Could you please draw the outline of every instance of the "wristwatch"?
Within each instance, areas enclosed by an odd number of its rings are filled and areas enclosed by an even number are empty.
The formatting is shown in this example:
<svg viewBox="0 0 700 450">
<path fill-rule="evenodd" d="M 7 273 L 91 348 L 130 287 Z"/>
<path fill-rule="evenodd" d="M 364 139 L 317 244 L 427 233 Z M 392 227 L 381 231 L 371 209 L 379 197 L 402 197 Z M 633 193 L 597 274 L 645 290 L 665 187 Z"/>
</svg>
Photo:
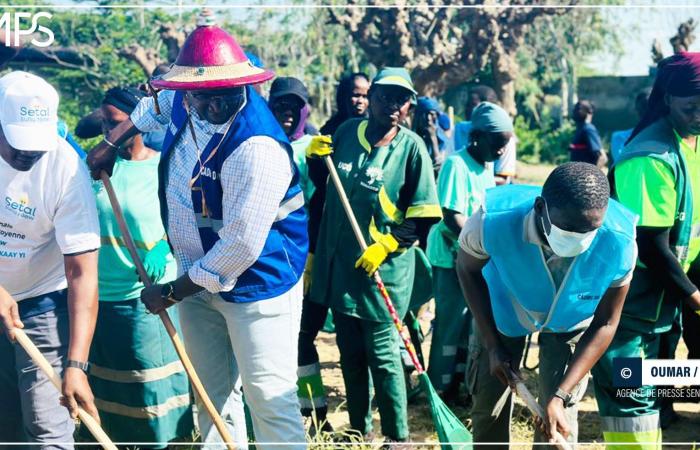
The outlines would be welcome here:
<svg viewBox="0 0 700 450">
<path fill-rule="evenodd" d="M 89 373 L 90 364 L 88 362 L 84 362 L 68 359 L 65 364 L 65 368 L 76 368 L 81 370 L 87 374 L 88 373 Z"/>
<path fill-rule="evenodd" d="M 161 298 L 170 302 L 174 303 L 178 303 L 182 300 L 175 297 L 174 290 L 172 283 L 165 283 L 161 288 Z"/>
<path fill-rule="evenodd" d="M 569 407 L 573 405 L 573 395 L 559 388 L 558 388 L 554 394 L 554 397 L 556 397 L 560 398 L 563 402 L 564 407 L 568 408 Z"/>
</svg>

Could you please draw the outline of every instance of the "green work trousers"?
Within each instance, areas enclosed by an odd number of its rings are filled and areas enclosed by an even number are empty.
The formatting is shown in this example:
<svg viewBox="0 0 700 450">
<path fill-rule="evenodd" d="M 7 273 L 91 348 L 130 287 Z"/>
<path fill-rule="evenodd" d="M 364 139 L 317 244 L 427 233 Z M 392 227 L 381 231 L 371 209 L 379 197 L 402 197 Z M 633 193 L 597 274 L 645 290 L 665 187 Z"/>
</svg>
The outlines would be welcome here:
<svg viewBox="0 0 700 450">
<path fill-rule="evenodd" d="M 449 389 L 456 389 L 464 378 L 471 321 L 471 315 L 468 311 L 458 280 L 455 269 L 433 267 L 433 287 L 435 295 L 435 319 L 433 323 L 433 329 L 428 368 L 427 372 L 434 387 L 439 391 L 443 392 Z"/>
<path fill-rule="evenodd" d="M 490 373 L 488 352 L 482 345 L 475 323 L 471 322 L 475 330 L 470 339 L 467 367 L 467 387 L 473 399 L 472 413 L 474 449 L 508 449 L 511 435 L 510 424 L 513 405 L 511 390 Z M 540 403 L 544 408 L 555 392 L 561 381 L 581 335 L 583 331 L 576 331 L 565 333 L 539 333 L 539 364 L 538 395 Z M 500 335 L 500 341 L 512 357 L 512 361 L 520 363 L 524 349 L 525 337 L 512 338 Z M 577 418 L 578 408 L 575 404 L 564 410 L 571 430 L 568 440 L 572 443 L 577 442 L 578 430 Z M 578 402 L 585 392 L 588 380 L 584 378 L 572 391 L 573 401 Z M 535 442 L 548 442 L 541 433 L 535 432 Z M 481 443 L 499 443 L 502 445 L 478 445 Z"/>
<path fill-rule="evenodd" d="M 365 434 L 372 431 L 370 371 L 375 392 L 376 402 L 379 410 L 382 433 L 385 437 L 395 440 L 406 440 L 409 435 L 408 429 L 406 389 L 402 364 L 399 348 L 399 335 L 392 322 L 375 322 L 350 316 L 333 311 L 336 328 L 336 337 L 340 355 L 340 361 L 346 390 L 347 406 L 351 428 Z"/>
<path fill-rule="evenodd" d="M 624 316 L 614 337 L 607 350 L 592 370 L 595 393 L 602 422 L 603 434 L 607 449 L 616 450 L 648 450 L 661 448 L 661 432 L 659 420 L 659 406 L 653 394 L 653 387 L 645 386 L 637 390 L 634 395 L 625 393 L 629 390 L 613 386 L 613 360 L 620 357 L 654 359 L 658 358 L 662 333 L 645 333 L 624 329 Z M 622 445 L 622 443 L 638 443 L 638 445 Z"/>
</svg>

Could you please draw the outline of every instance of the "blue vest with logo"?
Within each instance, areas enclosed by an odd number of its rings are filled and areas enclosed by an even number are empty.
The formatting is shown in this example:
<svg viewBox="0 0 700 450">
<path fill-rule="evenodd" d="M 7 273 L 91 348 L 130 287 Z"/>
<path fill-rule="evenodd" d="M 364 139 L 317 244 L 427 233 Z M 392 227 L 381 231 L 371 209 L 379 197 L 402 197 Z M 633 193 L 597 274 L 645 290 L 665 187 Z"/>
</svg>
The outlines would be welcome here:
<svg viewBox="0 0 700 450">
<path fill-rule="evenodd" d="M 299 185 L 299 172 L 293 161 L 292 150 L 287 138 L 263 100 L 252 88 L 246 87 L 247 103 L 239 113 L 225 135 L 218 133 L 213 136 L 203 150 L 200 158 L 204 166 L 200 176 L 200 163 L 196 164 L 193 170 L 192 202 L 204 251 L 208 252 L 219 239 L 218 231 L 223 227 L 223 211 L 222 204 L 223 192 L 219 174 L 226 159 L 247 139 L 254 136 L 268 136 L 284 145 L 293 169 L 293 178 L 284 196 L 261 253 L 255 263 L 240 275 L 232 291 L 219 293 L 224 300 L 231 302 L 248 302 L 273 298 L 282 294 L 292 288 L 302 276 L 308 250 L 307 222 L 303 194 Z M 167 214 L 165 196 L 165 177 L 169 154 L 183 131 L 189 133 L 187 115 L 183 102 L 183 92 L 176 92 L 171 118 L 164 140 L 160 168 L 160 194 L 163 219 L 167 228 Z"/>
<path fill-rule="evenodd" d="M 488 286 L 495 323 L 502 334 L 513 337 L 523 336 L 539 330 L 551 332 L 566 332 L 586 327 L 590 322 L 600 300 L 613 281 L 621 278 L 634 268 L 636 252 L 635 234 L 636 216 L 619 203 L 611 199 L 602 225 L 588 250 L 575 257 L 557 292 L 540 246 L 527 242 L 524 238 L 524 227 L 526 215 L 531 211 L 535 200 L 541 193 L 541 187 L 518 185 L 513 185 L 487 190 L 483 234 L 484 247 L 491 259 L 482 271 Z"/>
</svg>

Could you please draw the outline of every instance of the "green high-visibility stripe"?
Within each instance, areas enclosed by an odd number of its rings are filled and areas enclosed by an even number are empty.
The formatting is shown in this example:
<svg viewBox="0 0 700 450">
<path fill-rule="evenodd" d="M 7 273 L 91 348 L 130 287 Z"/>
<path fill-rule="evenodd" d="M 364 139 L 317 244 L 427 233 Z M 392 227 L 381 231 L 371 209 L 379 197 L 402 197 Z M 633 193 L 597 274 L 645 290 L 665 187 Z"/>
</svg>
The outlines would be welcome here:
<svg viewBox="0 0 700 450">
<path fill-rule="evenodd" d="M 298 397 L 303 398 L 310 399 L 325 398 L 326 393 L 320 373 L 315 374 L 303 377 L 299 377 L 297 384 L 298 386 Z"/>
<path fill-rule="evenodd" d="M 655 430 L 631 432 L 609 431 L 604 431 L 603 434 L 606 445 L 606 450 L 662 450 L 662 434 L 660 429 Z M 639 445 L 628 445 L 632 443 L 636 443 Z"/>
</svg>

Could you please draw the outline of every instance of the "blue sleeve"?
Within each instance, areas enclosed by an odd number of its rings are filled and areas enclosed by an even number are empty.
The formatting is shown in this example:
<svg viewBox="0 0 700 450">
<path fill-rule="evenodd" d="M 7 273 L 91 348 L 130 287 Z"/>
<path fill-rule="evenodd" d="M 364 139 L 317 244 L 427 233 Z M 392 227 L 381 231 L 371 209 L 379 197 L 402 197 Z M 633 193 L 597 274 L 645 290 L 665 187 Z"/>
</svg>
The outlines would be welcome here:
<svg viewBox="0 0 700 450">
<path fill-rule="evenodd" d="M 592 124 L 588 124 L 584 129 L 585 137 L 587 144 L 591 151 L 596 152 L 600 151 L 602 147 L 601 140 L 600 136 L 596 128 Z"/>
<path fill-rule="evenodd" d="M 85 159 L 87 155 L 85 151 L 82 148 L 75 140 L 72 135 L 68 132 L 65 137 L 64 139 L 70 144 L 79 156 L 81 159 Z"/>
</svg>

